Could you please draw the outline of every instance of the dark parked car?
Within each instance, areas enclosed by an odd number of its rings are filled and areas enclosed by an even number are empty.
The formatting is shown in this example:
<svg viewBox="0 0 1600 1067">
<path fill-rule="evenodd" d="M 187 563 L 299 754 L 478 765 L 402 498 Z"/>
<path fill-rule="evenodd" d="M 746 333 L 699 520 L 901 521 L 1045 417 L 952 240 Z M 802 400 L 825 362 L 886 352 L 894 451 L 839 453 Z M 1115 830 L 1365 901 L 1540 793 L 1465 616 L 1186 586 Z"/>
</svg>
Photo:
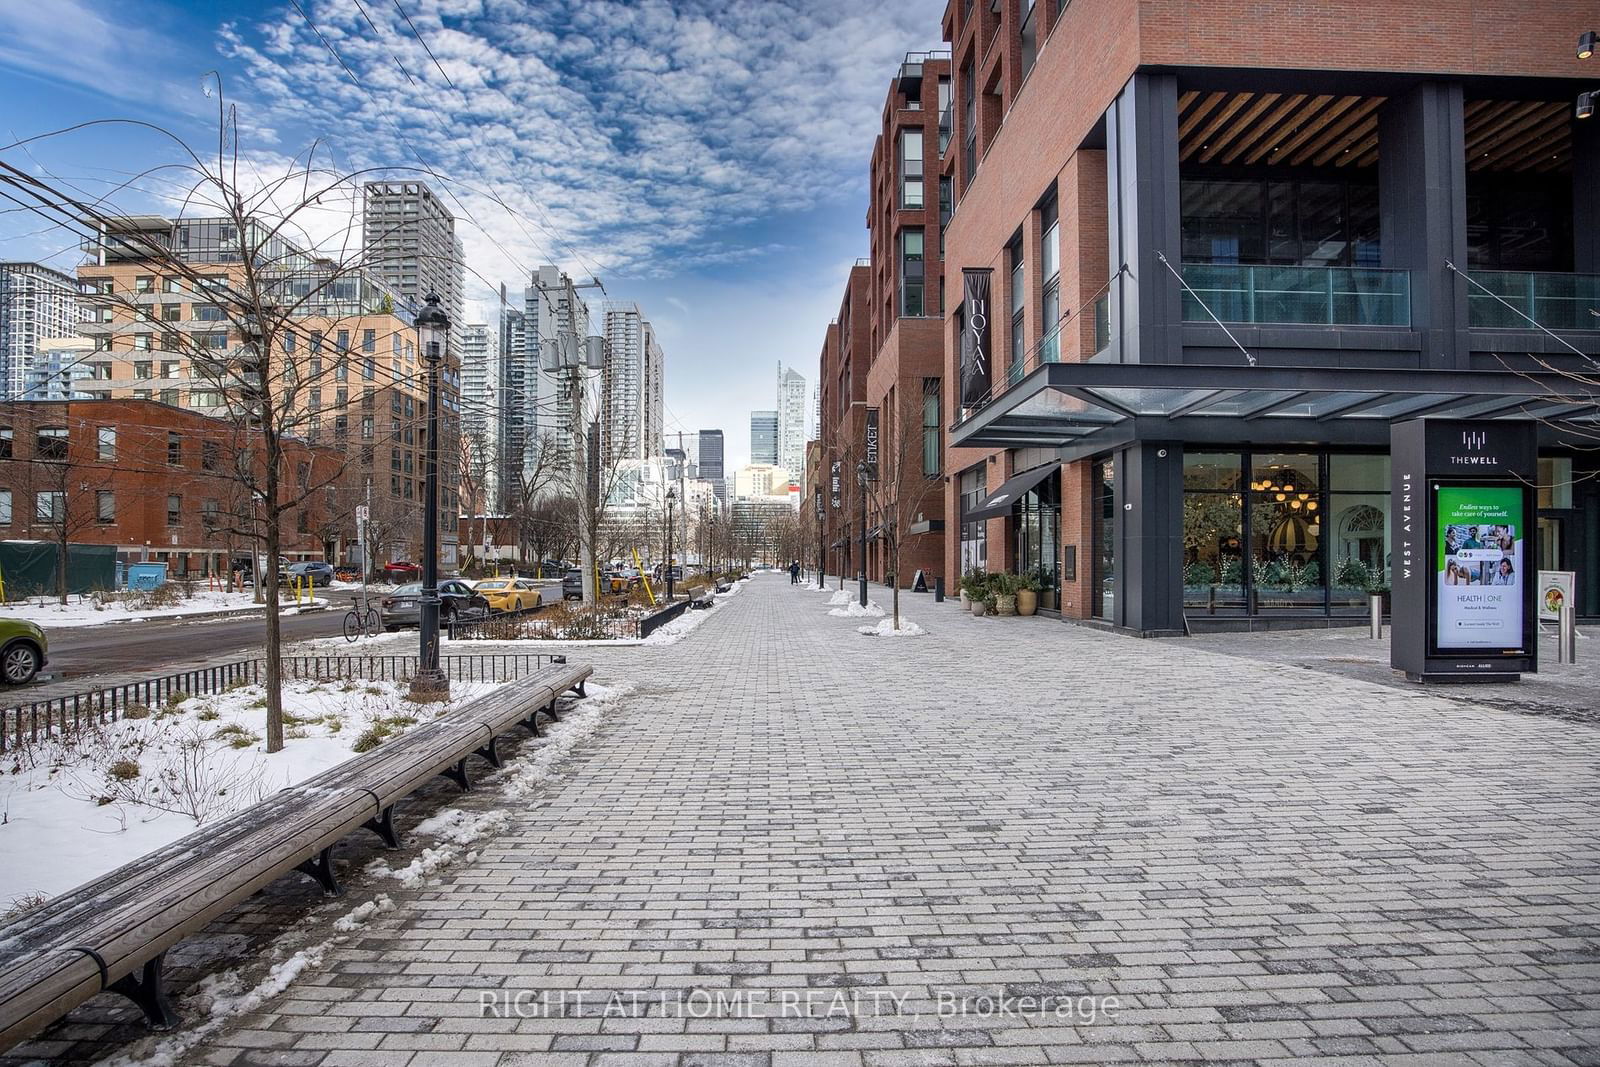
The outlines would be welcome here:
<svg viewBox="0 0 1600 1067">
<path fill-rule="evenodd" d="M 35 623 L 14 619 L 0 619 L 0 677 L 6 684 L 19 685 L 28 683 L 48 661 L 48 646 L 44 631 Z"/>
<path fill-rule="evenodd" d="M 440 611 L 441 626 L 453 621 L 484 617 L 489 614 L 489 602 L 466 582 L 458 579 L 447 579 L 439 583 Z M 420 624 L 420 608 L 421 584 L 414 582 L 399 586 L 380 601 L 380 619 L 385 632 Z"/>
<path fill-rule="evenodd" d="M 334 568 L 325 561 L 303 561 L 291 564 L 288 569 L 288 576 L 303 579 L 310 578 L 314 586 L 328 586 L 334 579 L 335 575 Z"/>
<path fill-rule="evenodd" d="M 567 570 L 571 569 L 571 565 L 565 561 L 552 559 L 548 559 L 541 562 L 539 566 L 540 577 L 547 579 L 563 576 Z"/>
<path fill-rule="evenodd" d="M 577 568 L 570 568 L 565 573 L 562 579 L 562 595 L 564 600 L 577 599 L 582 600 L 582 571 Z"/>
</svg>

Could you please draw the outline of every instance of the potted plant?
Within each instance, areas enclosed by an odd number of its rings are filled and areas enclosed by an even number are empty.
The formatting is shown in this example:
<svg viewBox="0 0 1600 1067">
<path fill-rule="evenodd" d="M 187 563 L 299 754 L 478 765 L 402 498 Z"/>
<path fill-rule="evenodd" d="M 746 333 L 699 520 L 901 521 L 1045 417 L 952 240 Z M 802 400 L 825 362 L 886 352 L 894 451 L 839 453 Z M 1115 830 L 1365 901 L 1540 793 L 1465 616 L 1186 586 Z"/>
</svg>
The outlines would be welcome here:
<svg viewBox="0 0 1600 1067">
<path fill-rule="evenodd" d="M 1019 586 L 1016 591 L 1016 608 L 1018 614 L 1025 617 L 1034 615 L 1037 609 L 1040 590 L 1040 583 L 1037 576 L 1031 574 L 1019 579 Z"/>
<path fill-rule="evenodd" d="M 969 568 L 961 577 L 958 582 L 961 603 L 963 610 L 970 610 L 972 601 L 976 598 L 982 575 L 976 568 Z"/>
<path fill-rule="evenodd" d="M 990 577 L 980 572 L 974 572 L 969 575 L 970 585 L 968 592 L 970 603 L 970 609 L 975 617 L 981 617 L 992 610 L 990 582 Z"/>
<path fill-rule="evenodd" d="M 996 613 L 1002 616 L 1015 616 L 1017 607 L 1017 599 L 1016 595 L 1019 585 L 1019 578 L 1015 575 L 1002 573 L 995 575 L 994 590 Z"/>
</svg>

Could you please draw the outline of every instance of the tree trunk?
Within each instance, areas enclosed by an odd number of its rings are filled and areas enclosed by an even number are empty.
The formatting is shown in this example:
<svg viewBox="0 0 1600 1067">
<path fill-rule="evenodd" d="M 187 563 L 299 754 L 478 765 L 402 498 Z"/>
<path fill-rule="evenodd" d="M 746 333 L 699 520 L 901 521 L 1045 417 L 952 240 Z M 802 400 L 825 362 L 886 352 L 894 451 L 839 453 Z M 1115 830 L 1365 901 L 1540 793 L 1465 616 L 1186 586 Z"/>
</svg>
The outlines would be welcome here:
<svg viewBox="0 0 1600 1067">
<path fill-rule="evenodd" d="M 265 694 L 267 703 L 266 750 L 270 754 L 281 751 L 284 745 L 284 729 L 281 684 L 281 634 L 277 584 L 279 575 L 280 523 L 282 517 L 278 507 L 277 441 L 270 439 L 266 451 L 266 468 L 264 477 L 265 549 L 265 567 L 253 569 L 264 574 L 267 586 L 266 592 Z"/>
</svg>

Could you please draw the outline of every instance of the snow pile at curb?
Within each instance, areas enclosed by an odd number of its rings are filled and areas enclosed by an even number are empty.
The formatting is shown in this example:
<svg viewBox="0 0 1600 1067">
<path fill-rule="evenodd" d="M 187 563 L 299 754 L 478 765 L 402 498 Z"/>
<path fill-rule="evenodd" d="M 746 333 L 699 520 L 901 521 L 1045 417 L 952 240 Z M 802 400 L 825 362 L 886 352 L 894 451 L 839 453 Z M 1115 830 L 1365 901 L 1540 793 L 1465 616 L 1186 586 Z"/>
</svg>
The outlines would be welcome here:
<svg viewBox="0 0 1600 1067">
<path fill-rule="evenodd" d="M 902 616 L 900 620 L 900 629 L 894 629 L 892 618 L 884 618 L 874 626 L 862 626 L 857 628 L 857 632 L 868 635 L 886 637 L 905 637 L 925 635 L 926 631 L 914 622 Z"/>
<path fill-rule="evenodd" d="M 526 756 L 521 756 L 509 762 L 499 776 L 503 781 L 503 790 L 509 799 L 523 800 L 537 791 L 553 777 L 560 763 L 579 745 L 594 736 L 604 718 L 634 689 L 631 684 L 603 686 L 591 683 L 586 686 L 589 696 L 572 709 L 564 713 L 559 729 L 552 729 L 548 741 Z"/>
<path fill-rule="evenodd" d="M 264 605 L 254 604 L 252 593 L 203 590 L 177 604 L 136 609 L 123 600 L 100 602 L 91 597 L 79 597 L 62 606 L 57 599 L 9 603 L 5 605 L 5 616 L 53 627 L 74 628 L 163 619 L 175 619 L 190 615 L 220 613 L 246 613 L 265 610 Z"/>
<path fill-rule="evenodd" d="M 414 831 L 420 835 L 438 838 L 441 843 L 436 847 L 426 847 L 418 857 L 405 867 L 394 870 L 380 860 L 368 865 L 366 872 L 373 876 L 394 878 L 406 888 L 416 888 L 437 872 L 452 865 L 459 857 L 470 863 L 477 855 L 474 850 L 462 853 L 462 849 L 483 838 L 504 830 L 509 824 L 509 816 L 504 810 L 470 813 L 455 809 L 445 809 L 419 824 Z"/>
<path fill-rule="evenodd" d="M 857 599 L 859 593 L 849 590 L 841 589 L 835 591 L 829 600 L 829 604 L 835 606 L 845 605 L 851 603 Z"/>
<path fill-rule="evenodd" d="M 834 617 L 855 618 L 880 617 L 885 614 L 884 609 L 874 601 L 869 600 L 865 607 L 861 606 L 856 600 L 852 600 L 843 606 L 834 608 L 829 611 L 828 615 Z"/>
</svg>

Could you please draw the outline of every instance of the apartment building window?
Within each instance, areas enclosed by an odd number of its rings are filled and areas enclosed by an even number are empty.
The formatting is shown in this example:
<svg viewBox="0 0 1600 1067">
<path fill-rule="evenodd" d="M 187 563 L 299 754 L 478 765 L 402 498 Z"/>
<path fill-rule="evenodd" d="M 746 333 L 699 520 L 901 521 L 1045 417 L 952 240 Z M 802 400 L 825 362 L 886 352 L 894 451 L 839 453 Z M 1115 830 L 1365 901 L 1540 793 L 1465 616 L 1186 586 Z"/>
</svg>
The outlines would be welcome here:
<svg viewBox="0 0 1600 1067">
<path fill-rule="evenodd" d="M 323 338 L 323 332 L 319 330 L 314 330 L 310 332 L 310 350 L 313 354 L 322 352 Z M 320 364 L 320 360 L 315 360 L 314 363 Z"/>
<path fill-rule="evenodd" d="M 112 379 L 112 366 L 109 362 L 97 363 L 89 364 L 89 376 L 90 380 L 94 380 L 107 381 Z"/>
<path fill-rule="evenodd" d="M 0 525 L 8 526 L 12 523 L 13 507 L 11 490 L 0 490 Z"/>
<path fill-rule="evenodd" d="M 363 378 L 367 380 L 372 380 L 375 376 L 375 359 L 371 357 L 366 357 L 363 362 Z"/>
<path fill-rule="evenodd" d="M 135 292 L 140 294 L 149 293 L 154 291 L 155 279 L 153 276 L 139 276 L 135 278 Z"/>
<path fill-rule="evenodd" d="M 320 426 L 321 424 L 320 415 L 313 414 L 309 417 L 308 424 L 308 439 L 314 441 L 320 436 Z"/>
<path fill-rule="evenodd" d="M 336 441 L 343 443 L 348 436 L 348 417 L 344 415 L 337 415 L 335 419 L 334 430 L 334 434 Z"/>
<path fill-rule="evenodd" d="M 222 392 L 215 390 L 192 390 L 188 397 L 188 407 L 197 409 L 222 407 Z"/>
<path fill-rule="evenodd" d="M 391 450 L 390 462 L 391 470 L 396 472 L 401 469 L 400 450 L 392 447 Z"/>
<path fill-rule="evenodd" d="M 900 205 L 901 209 L 920 209 L 924 206 L 923 165 L 923 131 L 916 129 L 903 129 L 900 134 L 901 188 Z"/>
<path fill-rule="evenodd" d="M 361 428 L 360 432 L 363 439 L 371 439 L 374 435 L 374 420 L 372 416 L 364 416 L 361 420 Z"/>
<path fill-rule="evenodd" d="M 162 292 L 169 294 L 180 294 L 183 292 L 181 279 L 177 277 L 169 277 L 162 278 Z"/>
<path fill-rule="evenodd" d="M 923 437 L 923 472 L 926 477 L 935 477 L 941 473 L 942 455 L 940 417 L 940 378 L 924 378 L 923 383 L 922 433 Z"/>
<path fill-rule="evenodd" d="M 36 437 L 36 455 L 38 459 L 50 461 L 66 461 L 68 457 L 68 446 L 69 432 L 66 427 L 40 427 Z"/>
<path fill-rule="evenodd" d="M 115 523 L 115 495 L 114 491 L 101 490 L 96 492 L 96 516 L 98 524 L 109 525 Z"/>
<path fill-rule="evenodd" d="M 1041 274 L 1044 279 L 1041 309 L 1042 313 L 1042 327 L 1050 347 L 1045 357 L 1052 361 L 1059 357 L 1058 339 L 1055 334 L 1061 317 L 1059 251 L 1059 222 L 1057 201 L 1052 197 L 1041 210 L 1042 241 L 1041 246 Z"/>
<path fill-rule="evenodd" d="M 97 428 L 97 460 L 104 462 L 115 461 L 117 454 L 117 427 L 102 426 Z"/>
<path fill-rule="evenodd" d="M 1039 43 L 1040 5 L 1036 0 L 1021 0 L 1020 39 L 1020 78 L 1025 79 L 1037 59 Z"/>
<path fill-rule="evenodd" d="M 1008 255 L 1011 263 L 1010 276 L 1010 292 L 1011 328 L 1009 361 L 1011 381 L 1016 381 L 1023 371 L 1024 356 L 1025 284 L 1022 246 L 1019 239 L 1008 248 Z"/>
<path fill-rule="evenodd" d="M 183 341 L 181 335 L 174 333 L 163 333 L 160 347 L 163 352 L 177 352 L 181 350 L 183 346 Z"/>
<path fill-rule="evenodd" d="M 309 376 L 314 380 L 320 377 L 323 372 L 323 364 L 320 356 L 313 356 L 309 361 Z"/>
<path fill-rule="evenodd" d="M 133 399 L 138 400 L 152 400 L 152 395 L 151 390 L 147 389 L 135 389 L 133 392 Z"/>
<path fill-rule="evenodd" d="M 133 342 L 133 348 L 137 351 L 149 351 L 152 346 L 152 335 L 144 333 L 134 335 Z"/>
<path fill-rule="evenodd" d="M 12 459 L 14 455 L 14 430 L 10 427 L 0 427 L 0 459 Z"/>
<path fill-rule="evenodd" d="M 945 246 L 945 232 L 953 213 L 953 179 L 949 176 L 940 176 L 939 181 L 939 220 L 940 224 L 939 239 L 939 251 L 942 259 Z"/>
<path fill-rule="evenodd" d="M 218 322 L 226 320 L 222 307 L 212 304 L 194 304 L 193 309 L 193 317 L 196 321 L 207 322 Z"/>
<path fill-rule="evenodd" d="M 374 410 L 374 389 L 370 388 L 364 388 L 362 392 L 361 405 L 362 410 L 369 411 Z"/>
<path fill-rule="evenodd" d="M 282 346 L 284 353 L 291 355 L 295 353 L 297 345 L 296 336 L 292 331 L 286 331 L 283 337 Z"/>
<path fill-rule="evenodd" d="M 296 472 L 296 482 L 302 491 L 309 489 L 310 475 L 310 464 L 306 462 L 302 461 L 297 463 Z"/>
<path fill-rule="evenodd" d="M 160 391 L 160 403 L 171 406 L 178 406 L 179 402 L 179 390 L 175 388 L 168 388 Z"/>
<path fill-rule="evenodd" d="M 161 366 L 161 377 L 164 379 L 175 379 L 179 377 L 179 361 L 162 361 Z"/>
<path fill-rule="evenodd" d="M 225 350 L 228 346 L 228 334 L 224 332 L 215 332 L 197 336 L 201 348 L 212 351 L 218 351 Z"/>
<path fill-rule="evenodd" d="M 203 528 L 208 532 L 214 532 L 219 527 L 219 502 L 215 499 L 206 499 L 202 504 L 202 510 L 201 515 Z"/>
<path fill-rule="evenodd" d="M 940 76 L 937 83 L 938 123 L 938 150 L 941 158 L 946 150 L 951 136 L 952 114 L 952 86 L 948 76 Z"/>
<path fill-rule="evenodd" d="M 336 350 L 342 353 L 348 351 L 350 340 L 350 331 L 346 329 L 341 329 L 336 332 Z"/>
<path fill-rule="evenodd" d="M 961 89 L 963 108 L 963 167 L 962 172 L 963 188 L 970 184 L 975 172 L 977 160 L 976 95 L 974 67 L 969 64 L 962 68 L 961 76 L 962 80 Z"/>
<path fill-rule="evenodd" d="M 182 519 L 182 500 L 180 495 L 172 494 L 167 496 L 166 523 L 167 527 L 176 527 L 181 525 Z"/>
<path fill-rule="evenodd" d="M 313 388 L 309 390 L 308 403 L 308 407 L 310 411 L 315 412 L 320 410 L 322 403 L 322 392 L 320 388 Z"/>
<path fill-rule="evenodd" d="M 907 317 L 920 317 L 925 315 L 924 252 L 924 231 L 920 228 L 907 228 L 900 231 L 900 263 L 901 315 Z"/>
<path fill-rule="evenodd" d="M 201 468 L 206 471 L 216 471 L 219 467 L 219 445 L 213 441 L 203 441 L 201 445 Z"/>
<path fill-rule="evenodd" d="M 171 322 L 177 322 L 182 320 L 182 304 L 163 304 L 161 308 L 161 320 Z"/>
<path fill-rule="evenodd" d="M 362 348 L 362 352 L 370 354 L 375 352 L 376 346 L 376 329 L 365 329 L 363 333 Z"/>
<path fill-rule="evenodd" d="M 348 362 L 342 358 L 335 366 L 334 371 L 334 377 L 336 381 L 344 381 L 348 380 Z"/>
<path fill-rule="evenodd" d="M 60 491 L 48 491 L 35 493 L 35 522 L 42 524 L 57 524 L 64 520 L 65 512 L 65 493 Z"/>
</svg>

